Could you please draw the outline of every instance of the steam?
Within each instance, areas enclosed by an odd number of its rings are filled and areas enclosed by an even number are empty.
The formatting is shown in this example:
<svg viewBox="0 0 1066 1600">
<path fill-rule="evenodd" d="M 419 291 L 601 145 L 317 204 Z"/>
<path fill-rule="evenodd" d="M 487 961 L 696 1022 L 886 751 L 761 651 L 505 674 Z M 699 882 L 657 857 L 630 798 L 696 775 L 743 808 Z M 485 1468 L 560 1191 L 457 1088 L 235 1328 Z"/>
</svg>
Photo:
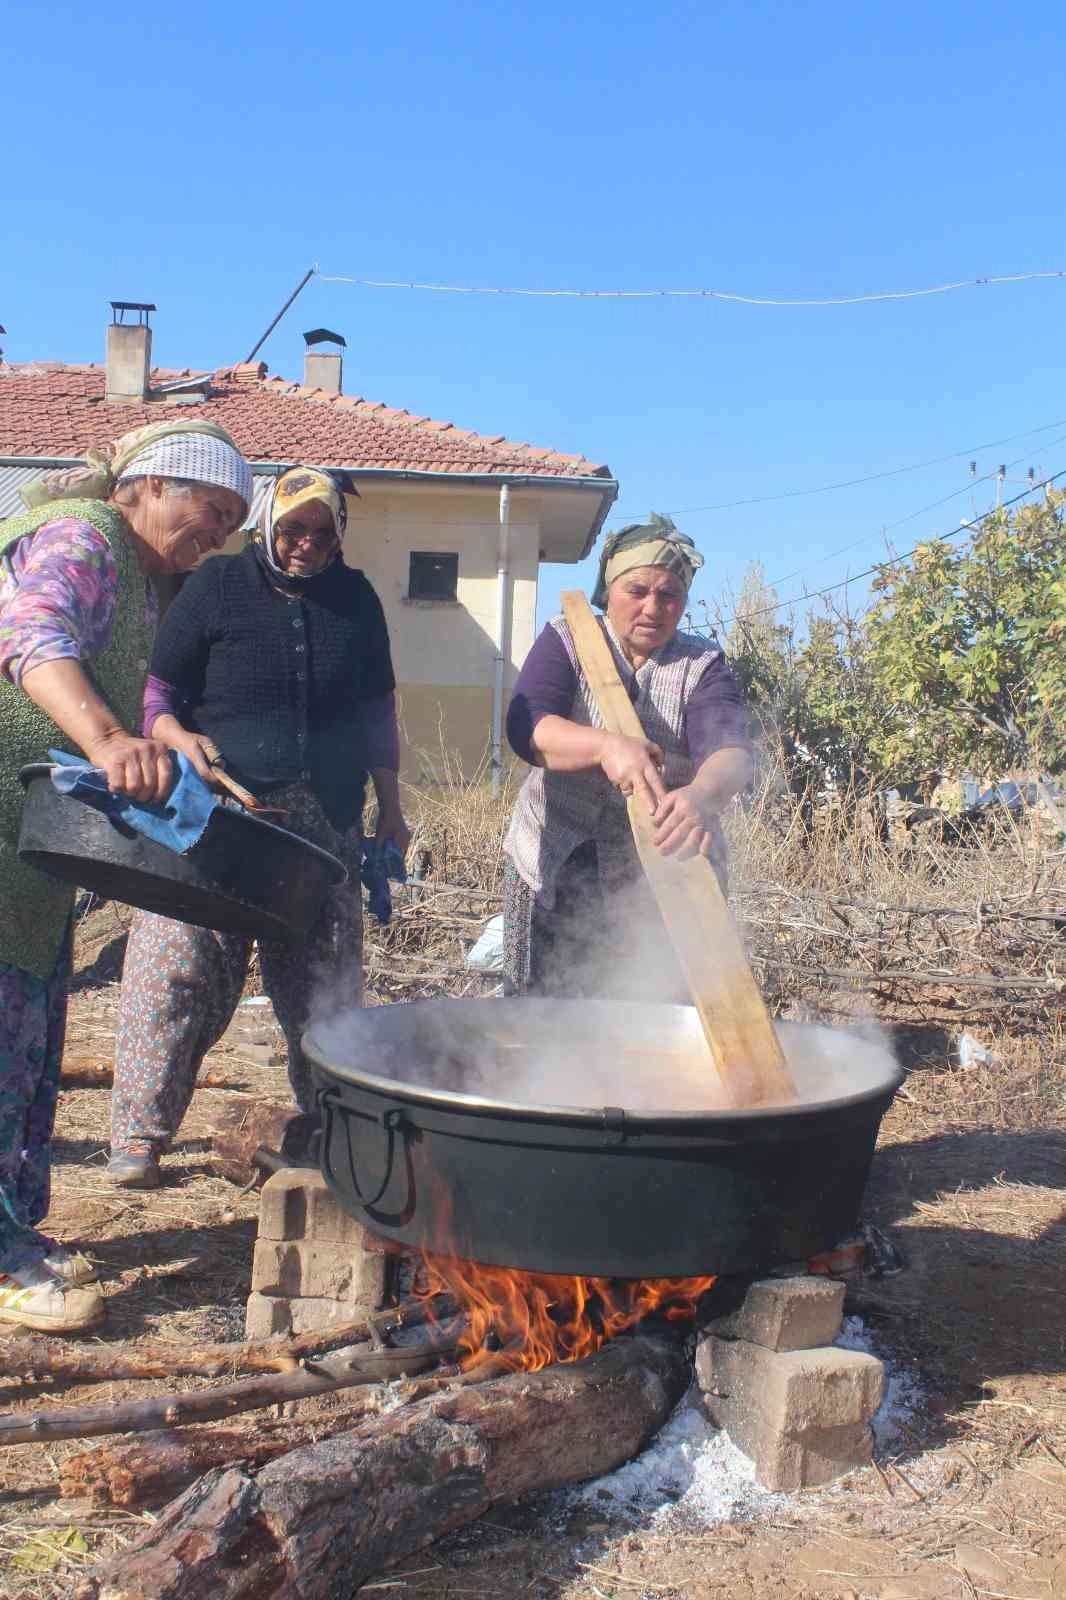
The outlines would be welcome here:
<svg viewBox="0 0 1066 1600">
<path fill-rule="evenodd" d="M 341 1069 L 393 1080 L 404 1085 L 532 1106 L 597 1109 L 612 1105 L 634 1113 L 725 1110 L 729 1107 L 712 1064 L 694 1007 L 616 1002 L 520 1000 L 436 1000 L 338 1013 L 312 1027 L 311 1038 L 325 1060 Z M 781 1021 L 776 1028 L 803 1102 L 816 1105 L 891 1083 L 896 1067 L 890 1046 L 870 1030 L 834 1029 L 811 1024 Z"/>
<path fill-rule="evenodd" d="M 539 977 L 575 999 L 437 1000 L 359 1009 L 332 982 L 320 984 L 311 1011 L 310 1038 L 330 1065 L 411 1086 L 530 1106 L 593 1109 L 616 1107 L 637 1114 L 728 1110 L 729 1106 L 650 889 L 643 879 L 610 896 L 609 925 L 595 873 L 578 869 L 562 888 L 571 898 L 567 917 L 548 924 L 548 938 L 538 934 Z M 819 1104 L 891 1084 L 897 1069 L 891 1046 L 875 1024 L 842 1029 L 784 1020 L 775 1026 L 802 1103 Z"/>
</svg>

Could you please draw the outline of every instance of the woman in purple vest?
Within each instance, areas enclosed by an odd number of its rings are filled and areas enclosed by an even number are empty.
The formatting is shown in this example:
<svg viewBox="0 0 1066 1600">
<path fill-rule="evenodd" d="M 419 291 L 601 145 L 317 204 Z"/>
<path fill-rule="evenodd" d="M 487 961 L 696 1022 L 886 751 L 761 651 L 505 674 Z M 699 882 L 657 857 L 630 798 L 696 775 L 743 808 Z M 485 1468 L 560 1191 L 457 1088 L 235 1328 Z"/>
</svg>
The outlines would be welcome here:
<svg viewBox="0 0 1066 1600">
<path fill-rule="evenodd" d="M 299 1042 L 317 991 L 332 1005 L 359 1005 L 362 991 L 362 894 L 359 875 L 366 777 L 372 776 L 378 807 L 378 838 L 405 850 L 409 839 L 398 796 L 399 747 L 389 640 L 382 606 L 368 579 L 341 559 L 347 495 L 356 493 L 346 476 L 297 466 L 278 478 L 260 513 L 257 538 L 241 554 L 212 559 L 192 574 L 163 620 L 153 653 L 145 700 L 145 733 L 187 756 L 209 782 L 219 765 L 263 802 L 282 811 L 281 824 L 345 860 L 350 880 L 332 892 L 309 938 L 296 946 L 259 941 L 262 979 L 287 1040 L 289 1074 L 295 1100 L 304 1112 L 313 1109 L 312 1090 Z M 227 1028 L 241 997 L 252 941 L 139 912 L 132 923 L 122 983 L 112 1106 L 111 1179 L 122 1187 L 151 1188 L 160 1182 L 159 1156 L 174 1137 L 189 1104 L 203 1057 Z"/>
<path fill-rule="evenodd" d="M 593 604 L 604 611 L 603 630 L 647 737 L 639 739 L 605 731 L 564 619 L 554 617 L 536 640 L 515 685 L 506 725 L 511 746 L 533 769 L 519 794 L 505 843 L 505 986 L 508 993 L 673 1000 L 687 997 L 632 841 L 625 801 L 635 793 L 655 816 L 658 848 L 681 859 L 700 853 L 709 856 L 724 883 L 725 851 L 719 816 L 753 775 L 747 711 L 722 651 L 713 640 L 677 631 L 701 556 L 669 518 L 653 514 L 650 523 L 630 525 L 605 539 Z"/>
</svg>

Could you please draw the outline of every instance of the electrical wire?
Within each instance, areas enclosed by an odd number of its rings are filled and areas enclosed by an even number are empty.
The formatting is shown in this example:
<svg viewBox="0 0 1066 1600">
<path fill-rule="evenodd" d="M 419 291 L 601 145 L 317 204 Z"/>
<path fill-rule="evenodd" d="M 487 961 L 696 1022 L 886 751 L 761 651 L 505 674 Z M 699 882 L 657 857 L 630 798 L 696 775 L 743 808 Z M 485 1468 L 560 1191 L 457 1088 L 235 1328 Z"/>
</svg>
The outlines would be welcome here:
<svg viewBox="0 0 1066 1600">
<path fill-rule="evenodd" d="M 551 298 L 607 299 L 698 298 L 762 307 L 833 307 L 912 299 L 944 294 L 967 288 L 1011 284 L 1044 279 L 1066 278 L 1066 269 L 1005 275 L 989 275 L 900 291 L 887 291 L 834 297 L 790 298 L 761 297 L 710 288 L 612 289 L 562 289 L 448 284 L 402 280 L 379 280 L 343 275 L 316 273 L 322 282 L 378 289 L 398 289 L 469 295 L 510 296 Z"/>
<path fill-rule="evenodd" d="M 805 594 L 798 598 L 805 603 L 835 592 L 874 574 L 886 565 L 893 566 L 900 564 L 916 554 L 923 545 L 940 540 L 944 541 L 958 537 L 963 533 L 970 531 L 969 525 L 965 524 L 941 535 L 933 535 L 921 540 L 912 548 L 886 562 L 878 563 L 839 582 Z M 1002 511 L 1008 509 L 1035 492 L 1046 489 L 1060 478 L 1066 477 L 1066 467 L 1040 481 L 1031 485 L 995 509 Z M 798 599 L 789 599 L 746 613 L 742 620 L 746 622 L 799 603 Z M 732 625 L 737 619 L 735 615 L 722 623 L 723 630 Z"/>
<path fill-rule="evenodd" d="M 999 472 L 984 474 L 970 480 L 960 488 L 878 529 L 876 533 L 869 533 L 836 550 L 818 557 L 804 567 L 784 576 L 772 580 L 771 587 L 787 582 L 809 571 L 814 567 L 857 548 L 869 541 L 902 526 L 968 492 L 982 482 L 992 482 L 999 476 Z M 1047 448 L 1051 449 L 1066 441 L 1065 433 L 1049 443 Z M 1005 464 L 1005 471 L 1019 465 L 1025 457 L 1020 457 Z"/>
<path fill-rule="evenodd" d="M 798 489 L 674 511 L 673 516 L 687 516 L 815 495 L 863 485 L 920 470 L 1016 442 L 1066 425 L 1066 419 L 1060 419 L 1055 422 L 1003 438 L 969 447 L 934 458 L 894 469 L 888 469 L 861 477 L 803 489 Z M 612 514 L 612 523 L 616 518 L 620 524 L 631 519 L 616 510 Z"/>
</svg>

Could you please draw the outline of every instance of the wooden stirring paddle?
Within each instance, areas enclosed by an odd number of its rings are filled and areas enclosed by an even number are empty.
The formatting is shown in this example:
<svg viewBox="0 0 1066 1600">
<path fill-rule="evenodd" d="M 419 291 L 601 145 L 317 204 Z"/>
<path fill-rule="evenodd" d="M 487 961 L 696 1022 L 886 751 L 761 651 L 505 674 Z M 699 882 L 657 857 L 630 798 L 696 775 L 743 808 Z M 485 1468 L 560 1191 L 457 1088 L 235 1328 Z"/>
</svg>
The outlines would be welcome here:
<svg viewBox="0 0 1066 1600">
<path fill-rule="evenodd" d="M 628 801 L 629 819 L 640 859 L 691 992 L 720 1084 L 730 1106 L 737 1108 L 795 1101 L 797 1092 L 767 1010 L 744 953 L 739 936 L 711 863 L 702 855 L 683 861 L 661 854 L 654 842 L 655 828 L 645 802 L 632 795 Z M 583 592 L 571 591 L 562 594 L 562 606 L 581 666 L 607 730 L 636 738 L 647 737 L 618 672 L 608 641 Z"/>
</svg>

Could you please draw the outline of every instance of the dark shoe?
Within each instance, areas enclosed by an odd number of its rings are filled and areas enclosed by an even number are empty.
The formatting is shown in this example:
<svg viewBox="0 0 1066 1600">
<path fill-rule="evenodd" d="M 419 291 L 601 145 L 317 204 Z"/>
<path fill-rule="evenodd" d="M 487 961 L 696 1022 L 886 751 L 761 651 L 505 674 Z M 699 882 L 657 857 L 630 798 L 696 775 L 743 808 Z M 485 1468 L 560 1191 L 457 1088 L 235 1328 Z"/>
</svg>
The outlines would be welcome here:
<svg viewBox="0 0 1066 1600">
<path fill-rule="evenodd" d="M 141 1155 L 124 1152 L 118 1152 L 111 1155 L 106 1168 L 106 1177 L 117 1186 L 132 1189 L 154 1189 L 160 1185 L 161 1177 L 158 1161 L 154 1155 Z"/>
</svg>

